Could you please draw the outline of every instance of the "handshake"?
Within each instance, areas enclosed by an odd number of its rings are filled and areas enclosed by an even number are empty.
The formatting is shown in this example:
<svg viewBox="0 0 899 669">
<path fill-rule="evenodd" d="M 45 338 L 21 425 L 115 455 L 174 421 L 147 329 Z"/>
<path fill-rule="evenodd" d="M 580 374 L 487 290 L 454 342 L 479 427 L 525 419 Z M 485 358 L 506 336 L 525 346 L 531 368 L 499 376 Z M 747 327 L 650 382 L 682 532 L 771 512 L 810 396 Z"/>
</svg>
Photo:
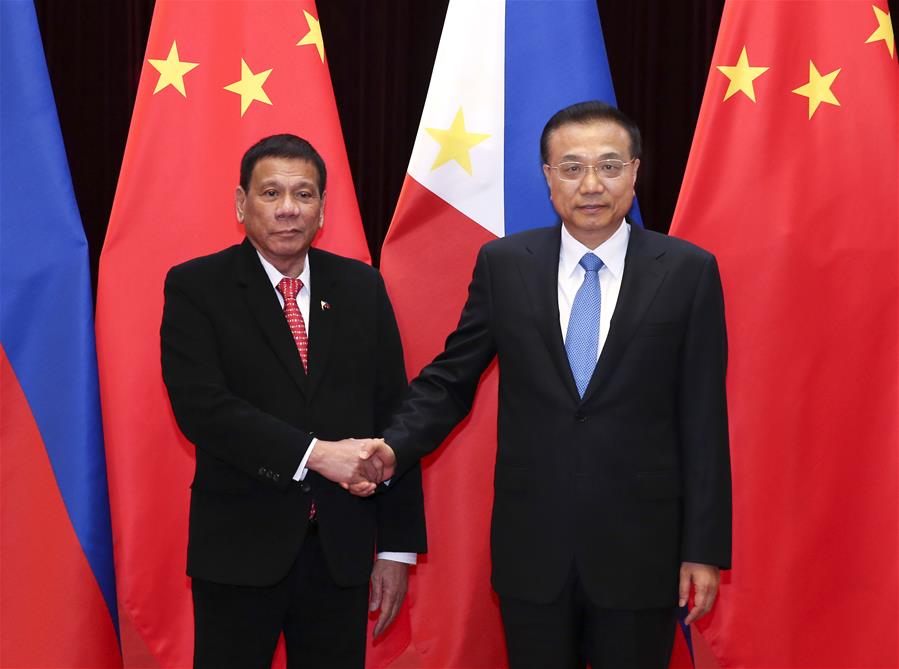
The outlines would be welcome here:
<svg viewBox="0 0 899 669">
<path fill-rule="evenodd" d="M 392 449 L 381 439 L 354 439 L 335 441 L 318 440 L 309 457 L 306 466 L 340 485 L 354 495 L 365 497 L 374 493 L 378 484 L 391 478 L 395 472 L 396 457 Z"/>
</svg>

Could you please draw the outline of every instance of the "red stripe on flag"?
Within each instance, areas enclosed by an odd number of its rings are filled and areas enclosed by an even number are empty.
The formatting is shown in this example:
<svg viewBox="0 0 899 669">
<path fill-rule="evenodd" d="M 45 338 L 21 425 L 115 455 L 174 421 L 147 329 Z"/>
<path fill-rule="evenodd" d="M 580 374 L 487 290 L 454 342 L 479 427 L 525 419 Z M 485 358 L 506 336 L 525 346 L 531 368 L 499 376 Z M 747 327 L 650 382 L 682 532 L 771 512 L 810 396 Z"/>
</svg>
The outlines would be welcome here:
<svg viewBox="0 0 899 669">
<path fill-rule="evenodd" d="M 493 468 L 496 451 L 497 374 L 495 362 L 483 378 L 470 415 L 422 465 L 430 552 L 422 558 L 410 583 L 409 602 L 413 643 L 391 667 L 505 667 L 506 655 L 497 599 L 490 585 L 489 527 L 493 493 Z M 382 254 L 381 269 L 387 283 L 403 339 L 408 372 L 411 378 L 441 350 L 445 338 L 456 325 L 466 294 L 478 249 L 495 236 L 407 176 Z"/>
<path fill-rule="evenodd" d="M 2 520 L 0 586 L 3 602 L 0 611 L 0 667 L 52 667 L 56 669 L 122 666 L 115 630 L 102 594 L 71 524 L 40 434 L 27 400 L 4 351 L 0 349 L 0 441 L 3 445 L 0 473 L 0 516 Z"/>
</svg>

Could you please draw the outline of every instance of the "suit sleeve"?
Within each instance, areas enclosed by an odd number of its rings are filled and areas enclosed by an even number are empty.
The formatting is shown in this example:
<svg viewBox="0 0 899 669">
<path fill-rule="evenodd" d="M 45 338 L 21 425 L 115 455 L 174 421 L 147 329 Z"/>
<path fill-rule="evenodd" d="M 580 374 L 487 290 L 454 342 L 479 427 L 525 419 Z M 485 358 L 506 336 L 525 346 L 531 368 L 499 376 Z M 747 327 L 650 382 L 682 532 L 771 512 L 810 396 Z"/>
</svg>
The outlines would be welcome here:
<svg viewBox="0 0 899 669">
<path fill-rule="evenodd" d="M 684 518 L 681 551 L 681 560 L 729 568 L 731 557 L 731 482 L 725 377 L 727 362 L 727 343 L 723 296 L 718 268 L 714 257 L 709 256 L 698 281 L 682 350 L 679 392 L 679 428 L 684 486 Z"/>
<path fill-rule="evenodd" d="M 408 395 L 384 436 L 397 455 L 397 469 L 400 473 L 437 448 L 457 424 L 469 413 L 482 374 L 496 355 L 496 347 L 491 328 L 491 275 L 489 255 L 486 248 L 482 248 L 478 255 L 466 303 L 463 308 L 457 328 L 447 337 L 444 350 L 411 382 Z"/>
<path fill-rule="evenodd" d="M 216 333 L 212 322 L 201 306 L 200 291 L 175 268 L 168 274 L 165 284 L 165 300 L 161 330 L 161 357 L 163 376 L 177 423 L 186 437 L 202 451 L 258 480 L 278 487 L 287 488 L 313 436 L 255 407 L 229 390 L 218 356 Z"/>
<path fill-rule="evenodd" d="M 427 547 L 422 482 L 420 465 L 417 463 L 402 475 L 395 477 L 390 486 L 375 497 L 377 505 L 378 525 L 377 550 L 383 552 L 426 553 Z M 379 274 L 378 279 L 378 296 L 377 361 L 374 405 L 377 434 L 382 433 L 389 418 L 398 407 L 407 389 L 407 382 L 401 341 L 393 310 L 383 280 Z"/>
</svg>

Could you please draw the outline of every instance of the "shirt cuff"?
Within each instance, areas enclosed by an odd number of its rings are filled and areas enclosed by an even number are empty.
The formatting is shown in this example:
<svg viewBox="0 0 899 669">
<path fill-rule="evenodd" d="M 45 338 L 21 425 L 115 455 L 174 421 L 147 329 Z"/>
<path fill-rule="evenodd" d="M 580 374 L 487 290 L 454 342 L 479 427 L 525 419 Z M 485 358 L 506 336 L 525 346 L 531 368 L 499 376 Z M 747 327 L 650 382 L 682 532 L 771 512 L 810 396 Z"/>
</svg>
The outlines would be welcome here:
<svg viewBox="0 0 899 669">
<path fill-rule="evenodd" d="M 382 559 L 394 561 L 411 565 L 417 565 L 417 553 L 395 552 L 389 552 L 385 551 L 377 554 L 378 559 Z"/>
<path fill-rule="evenodd" d="M 302 459 L 296 472 L 293 477 L 293 480 L 298 481 L 303 481 L 308 472 L 306 465 L 314 447 L 317 443 L 317 438 L 313 438 L 308 447 L 303 458 Z"/>
</svg>

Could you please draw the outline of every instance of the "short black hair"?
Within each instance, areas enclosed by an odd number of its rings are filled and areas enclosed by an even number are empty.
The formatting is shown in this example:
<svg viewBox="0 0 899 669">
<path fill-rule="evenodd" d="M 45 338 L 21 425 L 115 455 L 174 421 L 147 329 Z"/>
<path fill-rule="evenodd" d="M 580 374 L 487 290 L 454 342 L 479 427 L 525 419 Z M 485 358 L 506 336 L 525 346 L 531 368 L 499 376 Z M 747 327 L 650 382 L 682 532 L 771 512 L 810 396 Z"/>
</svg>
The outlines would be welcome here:
<svg viewBox="0 0 899 669">
<path fill-rule="evenodd" d="M 640 158 L 642 150 L 642 141 L 639 129 L 633 121 L 616 107 L 599 101 L 594 100 L 577 103 L 562 109 L 554 114 L 545 125 L 540 140 L 540 151 L 542 163 L 548 163 L 548 143 L 550 135 L 560 127 L 567 124 L 576 123 L 584 124 L 596 121 L 605 121 L 614 123 L 620 126 L 629 134 L 630 142 L 631 160 Z"/>
<path fill-rule="evenodd" d="M 293 134 L 278 134 L 263 138 L 248 149 L 242 158 L 240 166 L 240 186 L 247 193 L 254 168 L 259 160 L 269 157 L 304 160 L 310 162 L 316 167 L 319 176 L 318 183 L 321 196 L 325 193 L 326 181 L 326 168 L 322 157 L 308 141 Z"/>
</svg>

